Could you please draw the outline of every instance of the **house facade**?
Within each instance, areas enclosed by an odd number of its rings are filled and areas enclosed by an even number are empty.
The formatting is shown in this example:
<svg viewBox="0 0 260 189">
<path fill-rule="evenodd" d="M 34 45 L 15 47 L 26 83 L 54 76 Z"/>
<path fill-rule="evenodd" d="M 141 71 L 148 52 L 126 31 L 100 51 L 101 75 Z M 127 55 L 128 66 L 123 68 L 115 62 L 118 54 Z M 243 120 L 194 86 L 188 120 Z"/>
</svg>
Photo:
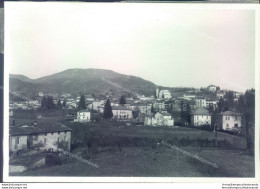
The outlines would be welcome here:
<svg viewBox="0 0 260 189">
<path fill-rule="evenodd" d="M 137 108 L 140 112 L 142 114 L 151 114 L 151 112 L 152 104 L 148 103 L 136 103 L 132 105 L 129 107 L 133 110 Z"/>
<path fill-rule="evenodd" d="M 168 113 L 164 111 L 162 112 L 158 112 L 153 116 L 155 117 L 151 116 L 146 116 L 144 121 L 144 125 L 157 126 L 173 126 L 174 124 L 174 120 L 171 115 L 171 114 Z"/>
<path fill-rule="evenodd" d="M 204 98 L 198 98 L 196 99 L 195 100 L 196 106 L 199 107 L 206 107 L 206 99 Z"/>
<path fill-rule="evenodd" d="M 86 110 L 81 110 L 77 112 L 77 119 L 73 120 L 76 122 L 90 122 L 91 120 L 91 115 L 90 111 Z"/>
<path fill-rule="evenodd" d="M 232 111 L 226 111 L 217 115 L 216 122 L 218 129 L 225 130 L 231 130 L 229 131 L 236 130 L 240 130 L 242 125 L 242 115 L 239 113 Z"/>
<path fill-rule="evenodd" d="M 158 112 L 155 114 L 155 118 L 157 121 L 157 125 L 164 126 L 172 126 L 174 125 L 174 121 L 171 115 L 171 114 L 168 113 L 163 111 L 164 112 Z"/>
<path fill-rule="evenodd" d="M 207 125 L 211 125 L 211 116 L 206 108 L 200 107 L 196 108 L 192 113 L 191 118 L 191 124 L 195 126 Z"/>
<path fill-rule="evenodd" d="M 213 85 L 210 85 L 207 87 L 208 91 L 212 92 L 216 92 L 217 90 L 217 86 Z"/>
<path fill-rule="evenodd" d="M 129 108 L 121 105 L 119 106 L 112 106 L 113 118 L 116 119 L 131 119 L 133 118 L 132 109 Z"/>
<path fill-rule="evenodd" d="M 217 107 L 218 105 L 218 100 L 212 99 L 207 99 L 206 102 L 206 106 L 207 108 L 212 107 L 214 111 Z"/>
</svg>

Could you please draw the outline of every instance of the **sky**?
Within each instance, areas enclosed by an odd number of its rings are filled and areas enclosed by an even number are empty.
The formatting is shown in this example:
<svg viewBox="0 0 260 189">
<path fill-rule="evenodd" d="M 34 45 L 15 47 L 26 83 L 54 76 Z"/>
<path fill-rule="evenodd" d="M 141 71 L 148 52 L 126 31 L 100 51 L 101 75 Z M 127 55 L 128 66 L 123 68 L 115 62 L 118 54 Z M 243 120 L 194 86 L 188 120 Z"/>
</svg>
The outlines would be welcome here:
<svg viewBox="0 0 260 189">
<path fill-rule="evenodd" d="M 170 87 L 192 87 L 199 88 L 214 84 L 224 89 L 230 89 L 238 91 L 243 91 L 250 88 L 254 88 L 255 45 L 255 11 L 248 9 L 224 9 L 220 7 L 202 8 L 198 6 L 190 6 L 171 4 L 141 3 L 65 3 L 51 2 L 47 3 L 27 2 L 5 2 L 5 62 L 9 67 L 9 73 L 16 74 L 22 74 L 33 79 L 52 74 L 73 68 L 98 68 L 112 70 L 123 74 L 134 75 L 153 82 L 158 85 Z"/>
</svg>

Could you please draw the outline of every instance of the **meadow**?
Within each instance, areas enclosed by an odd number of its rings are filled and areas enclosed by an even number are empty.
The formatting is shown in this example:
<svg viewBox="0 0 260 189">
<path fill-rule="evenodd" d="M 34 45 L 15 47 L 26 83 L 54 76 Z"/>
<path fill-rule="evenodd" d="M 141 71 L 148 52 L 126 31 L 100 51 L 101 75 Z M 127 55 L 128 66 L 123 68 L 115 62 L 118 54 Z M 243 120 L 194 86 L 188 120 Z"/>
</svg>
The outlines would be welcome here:
<svg viewBox="0 0 260 189">
<path fill-rule="evenodd" d="M 61 165 L 50 166 L 27 171 L 19 174 L 19 176 L 110 176 L 161 177 L 254 177 L 254 157 L 247 152 L 246 147 L 246 142 L 244 137 L 227 134 L 228 133 L 217 132 L 217 144 L 216 141 L 216 133 L 211 131 L 207 131 L 194 128 L 174 126 L 170 127 L 155 127 L 140 125 L 133 125 L 129 126 L 125 123 L 113 121 L 106 121 L 83 123 L 79 123 L 64 121 L 62 112 L 56 113 L 39 119 L 40 122 L 51 123 L 48 121 L 61 121 L 68 127 L 72 128 L 72 136 L 71 153 L 99 165 L 99 169 L 94 167 L 81 161 L 76 158 L 66 157 Z M 176 148 L 180 149 L 202 159 L 213 164 L 206 163 L 182 152 L 177 150 Z M 165 145 L 163 142 L 167 143 L 175 148 Z M 216 168 L 212 164 L 218 165 Z"/>
</svg>

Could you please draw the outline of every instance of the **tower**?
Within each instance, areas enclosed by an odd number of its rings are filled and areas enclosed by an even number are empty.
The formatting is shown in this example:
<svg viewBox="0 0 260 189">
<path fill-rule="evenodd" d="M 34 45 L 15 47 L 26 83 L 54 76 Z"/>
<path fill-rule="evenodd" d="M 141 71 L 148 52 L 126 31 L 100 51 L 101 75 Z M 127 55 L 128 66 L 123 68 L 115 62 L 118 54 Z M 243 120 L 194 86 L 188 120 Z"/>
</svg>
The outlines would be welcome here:
<svg viewBox="0 0 260 189">
<path fill-rule="evenodd" d="M 156 86 L 156 98 L 159 98 L 159 86 Z"/>
</svg>

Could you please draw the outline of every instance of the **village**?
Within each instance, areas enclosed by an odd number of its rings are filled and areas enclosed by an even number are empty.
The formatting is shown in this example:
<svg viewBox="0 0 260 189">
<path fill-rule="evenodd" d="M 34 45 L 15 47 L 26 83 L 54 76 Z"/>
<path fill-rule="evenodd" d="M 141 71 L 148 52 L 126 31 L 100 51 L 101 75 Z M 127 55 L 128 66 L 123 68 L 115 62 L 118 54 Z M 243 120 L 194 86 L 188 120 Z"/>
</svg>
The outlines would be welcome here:
<svg viewBox="0 0 260 189">
<path fill-rule="evenodd" d="M 248 122 L 244 117 L 242 104 L 245 97 L 244 93 L 226 90 L 222 90 L 217 86 L 210 84 L 207 88 L 193 89 L 177 95 L 173 94 L 167 89 L 157 86 L 154 96 L 121 94 L 117 96 L 107 96 L 102 99 L 90 94 L 81 94 L 75 97 L 68 93 L 62 94 L 45 94 L 41 91 L 35 99 L 30 99 L 21 95 L 17 92 L 11 92 L 12 96 L 20 98 L 11 98 L 9 106 L 9 147 L 10 155 L 9 173 L 14 175 L 33 174 L 39 170 L 50 169 L 59 166 L 67 165 L 76 161 L 60 152 L 64 150 L 68 152 L 102 164 L 103 162 L 101 157 L 117 153 L 126 157 L 131 146 L 138 150 L 150 147 L 154 152 L 154 144 L 159 144 L 158 140 L 166 140 L 157 135 L 161 132 L 168 133 L 168 140 L 186 149 L 194 144 L 196 148 L 208 148 L 244 149 L 251 145 L 246 142 L 246 135 Z M 212 175 L 223 175 L 223 170 L 219 174 L 207 166 L 206 170 Z M 81 174 L 85 175 L 92 175 L 91 171 Z M 251 167 L 245 163 L 248 168 L 250 173 Z M 93 175 L 101 175 L 95 171 Z M 149 137 L 143 132 L 149 132 Z M 236 171 L 230 174 L 237 174 Z"/>
</svg>

